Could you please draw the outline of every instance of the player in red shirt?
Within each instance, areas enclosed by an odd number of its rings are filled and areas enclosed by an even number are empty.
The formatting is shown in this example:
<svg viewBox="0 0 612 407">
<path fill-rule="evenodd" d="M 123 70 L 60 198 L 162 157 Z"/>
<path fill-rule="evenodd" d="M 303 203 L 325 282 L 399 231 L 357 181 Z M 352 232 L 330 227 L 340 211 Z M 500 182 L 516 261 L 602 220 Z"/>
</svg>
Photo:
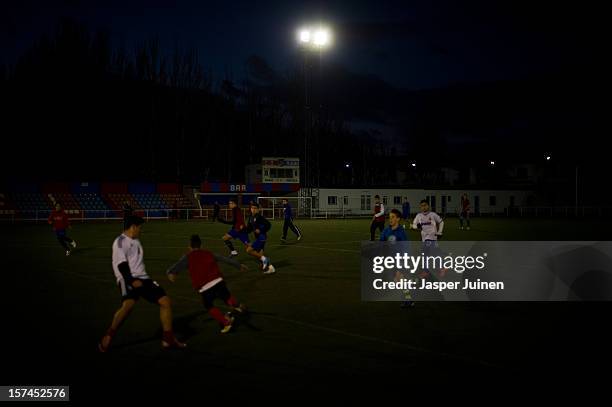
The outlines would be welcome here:
<svg viewBox="0 0 612 407">
<path fill-rule="evenodd" d="M 53 229 L 56 235 L 57 239 L 62 246 L 66 252 L 66 256 L 69 256 L 71 252 L 71 247 L 76 249 L 76 242 L 66 235 L 66 230 L 70 228 L 70 224 L 69 219 L 67 215 L 58 202 L 48 218 L 48 223 L 53 226 Z"/>
<path fill-rule="evenodd" d="M 385 209 L 384 204 L 380 200 L 380 196 L 375 194 L 375 199 L 374 212 L 370 228 L 371 237 L 370 241 L 375 241 L 375 234 L 377 228 L 382 234 L 385 224 Z"/>
<path fill-rule="evenodd" d="M 171 282 L 174 282 L 178 273 L 183 270 L 188 270 L 190 275 L 193 288 L 201 294 L 203 301 L 205 307 L 213 318 L 218 321 L 221 327 L 221 333 L 228 333 L 231 329 L 235 318 L 230 314 L 225 316 L 214 304 L 214 299 L 221 299 L 237 313 L 244 313 L 246 309 L 244 305 L 239 303 L 234 296 L 231 295 L 226 285 L 218 265 L 217 260 L 231 265 L 243 271 L 247 271 L 247 267 L 232 259 L 216 255 L 207 250 L 201 249 L 201 240 L 199 235 L 192 235 L 190 241 L 190 249 L 189 253 L 185 255 L 175 264 L 167 270 L 167 275 Z"/>
<path fill-rule="evenodd" d="M 237 199 L 230 199 L 228 205 L 232 212 L 232 220 L 223 220 L 218 218 L 221 223 L 232 225 L 232 227 L 222 238 L 225 244 L 230 251 L 230 256 L 237 256 L 238 254 L 231 241 L 233 239 L 238 239 L 246 246 L 248 246 L 250 242 L 246 230 L 246 226 L 243 214 L 237 203 Z"/>
</svg>

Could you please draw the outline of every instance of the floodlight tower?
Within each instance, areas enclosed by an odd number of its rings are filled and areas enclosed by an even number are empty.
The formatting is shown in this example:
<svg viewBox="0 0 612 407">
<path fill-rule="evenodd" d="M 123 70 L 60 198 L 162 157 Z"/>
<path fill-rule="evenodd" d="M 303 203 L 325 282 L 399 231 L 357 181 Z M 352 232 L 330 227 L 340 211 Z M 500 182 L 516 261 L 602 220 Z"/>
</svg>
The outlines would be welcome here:
<svg viewBox="0 0 612 407">
<path fill-rule="evenodd" d="M 313 149 L 312 124 L 313 111 L 311 98 L 312 74 L 312 66 L 311 64 L 312 56 L 319 56 L 319 68 L 321 64 L 322 52 L 331 46 L 331 31 L 327 28 L 319 26 L 315 28 L 309 27 L 305 27 L 298 30 L 297 37 L 298 43 L 302 51 L 303 55 L 304 87 L 304 116 L 305 120 L 304 139 L 303 187 L 308 195 L 312 196 L 311 190 L 315 185 L 318 186 L 318 176 L 314 177 L 315 171 L 318 175 L 318 164 L 315 159 L 316 152 Z"/>
</svg>

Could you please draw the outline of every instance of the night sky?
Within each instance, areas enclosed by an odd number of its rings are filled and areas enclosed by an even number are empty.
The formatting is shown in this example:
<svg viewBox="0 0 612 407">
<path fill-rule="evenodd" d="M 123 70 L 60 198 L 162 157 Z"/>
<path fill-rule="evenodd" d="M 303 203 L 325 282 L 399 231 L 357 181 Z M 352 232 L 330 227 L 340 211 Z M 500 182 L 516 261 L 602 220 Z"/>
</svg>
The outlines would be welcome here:
<svg viewBox="0 0 612 407">
<path fill-rule="evenodd" d="M 560 2 L 471 1 L 467 2 L 439 1 L 352 1 L 348 2 L 252 1 L 209 2 L 203 1 L 163 2 L 159 1 L 73 1 L 22 2 L 3 13 L 2 58 L 10 64 L 43 33 L 53 33 L 59 17 L 68 16 L 83 22 L 92 29 L 107 29 L 112 35 L 114 46 L 130 46 L 157 36 L 168 54 L 176 44 L 183 48 L 197 48 L 202 64 L 219 77 L 242 78 L 245 60 L 253 53 L 262 57 L 277 71 L 288 70 L 298 57 L 295 34 L 297 28 L 307 23 L 323 23 L 334 31 L 334 46 L 325 53 L 323 63 L 338 65 L 358 74 L 374 75 L 396 87 L 411 89 L 436 88 L 458 83 L 513 79 L 536 74 L 579 70 L 594 65 L 603 44 L 605 23 L 602 13 L 581 1 L 579 9 Z"/>
<path fill-rule="evenodd" d="M 201 97 L 180 108 L 171 104 L 175 97 L 159 94 L 159 107 L 152 115 L 146 106 L 151 103 L 144 82 L 116 81 L 73 73 L 72 53 L 57 59 L 64 82 L 57 82 L 52 65 L 25 69 L 20 77 L 25 83 L 12 82 L 13 124 L 28 136 L 61 132 L 83 170 L 99 177 L 107 173 L 103 151 L 97 163 L 77 152 L 84 133 L 89 141 L 120 131 L 131 144 L 146 146 L 137 177 L 194 177 L 234 178 L 243 172 L 243 166 L 269 154 L 301 156 L 303 143 L 287 143 L 288 138 L 303 138 L 303 90 L 295 91 L 301 85 L 303 53 L 297 42 L 298 29 L 311 24 L 327 27 L 333 32 L 332 46 L 323 52 L 312 94 L 319 101 L 317 114 L 333 123 L 319 145 L 311 144 L 311 149 L 331 155 L 322 162 L 337 163 L 321 171 L 332 175 L 346 162 L 364 161 L 356 168 L 368 183 L 367 166 L 387 156 L 398 157 L 398 168 L 413 159 L 421 160 L 421 150 L 435 144 L 437 153 L 428 162 L 432 169 L 448 165 L 462 168 L 484 166 L 493 158 L 505 163 L 541 163 L 543 155 L 552 153 L 559 165 L 589 163 L 597 175 L 606 150 L 591 148 L 598 138 L 609 134 L 601 128 L 609 128 L 606 109 L 597 99 L 605 94 L 608 27 L 607 14 L 594 1 L 572 6 L 560 2 L 506 1 L 349 1 L 339 2 L 259 1 L 208 2 L 204 1 L 24 1 L 4 4 L 0 19 L 0 63 L 10 68 L 44 36 L 54 41 L 61 21 L 74 21 L 94 37 L 97 32 L 109 33 L 112 53 L 123 48 L 132 59 L 147 41 L 159 40 L 163 59 L 197 50 L 199 63 L 212 77 L 211 98 Z M 249 87 L 274 101 L 267 113 L 245 99 L 226 116 L 219 115 L 227 83 L 239 94 Z M 22 138 L 14 138 L 14 152 L 39 157 L 55 169 L 42 143 L 33 147 L 21 145 Z M 206 147 L 224 138 L 242 155 L 225 158 Z M 198 146 L 191 157 L 181 155 L 187 144 Z M 120 102 L 128 100 L 140 110 L 121 109 Z M 59 178 L 67 171 L 57 168 L 52 176 Z M 67 96 L 61 105 L 54 99 L 54 95 Z M 109 129 L 91 125 L 103 121 Z M 36 82 L 43 75 L 50 75 L 47 81 Z M 188 128 L 183 134 L 183 112 Z M 196 168 L 201 159 L 209 166 Z M 118 86 L 108 94 L 109 84 Z"/>
</svg>

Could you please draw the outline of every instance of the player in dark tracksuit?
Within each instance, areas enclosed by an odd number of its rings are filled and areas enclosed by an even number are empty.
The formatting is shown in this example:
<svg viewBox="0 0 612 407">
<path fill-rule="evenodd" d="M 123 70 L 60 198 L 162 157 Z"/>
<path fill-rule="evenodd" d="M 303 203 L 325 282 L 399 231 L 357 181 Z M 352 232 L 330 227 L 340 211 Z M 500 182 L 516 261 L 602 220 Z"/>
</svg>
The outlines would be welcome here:
<svg viewBox="0 0 612 407">
<path fill-rule="evenodd" d="M 402 218 L 407 222 L 409 221 L 411 212 L 410 204 L 407 199 L 405 199 L 403 204 L 402 205 Z"/>
<path fill-rule="evenodd" d="M 302 236 L 301 232 L 293 222 L 292 208 L 287 199 L 282 199 L 284 218 L 282 241 L 286 241 L 288 229 L 290 229 L 297 237 L 297 241 L 301 240 Z"/>
<path fill-rule="evenodd" d="M 213 222 L 219 219 L 220 207 L 218 201 L 216 201 L 214 202 L 213 211 L 213 215 L 212 220 Z"/>
</svg>

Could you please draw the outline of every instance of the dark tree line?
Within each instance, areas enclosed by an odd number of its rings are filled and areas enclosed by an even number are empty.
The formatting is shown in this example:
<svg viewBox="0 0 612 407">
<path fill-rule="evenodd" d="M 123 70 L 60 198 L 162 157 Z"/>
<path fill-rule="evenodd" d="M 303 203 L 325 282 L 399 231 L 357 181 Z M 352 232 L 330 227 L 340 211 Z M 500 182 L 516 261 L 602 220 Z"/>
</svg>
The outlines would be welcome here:
<svg viewBox="0 0 612 407">
<path fill-rule="evenodd" d="M 298 67 L 292 72 L 277 74 L 260 58 L 253 56 L 245 62 L 245 79 L 217 78 L 206 68 L 206 57 L 193 50 L 183 50 L 178 45 L 169 55 L 161 49 L 158 38 L 145 41 L 131 50 L 121 47 L 113 48 L 107 31 L 89 32 L 85 26 L 73 20 L 60 21 L 54 38 L 43 37 L 22 56 L 14 66 L 2 68 L 3 104 L 7 106 L 5 127 L 7 159 L 20 157 L 18 177 L 30 179 L 43 178 L 80 180 L 85 179 L 117 180 L 132 179 L 157 181 L 166 180 L 195 183 L 205 180 L 244 181 L 244 165 L 260 162 L 262 156 L 303 156 L 305 121 L 302 74 Z M 359 157 L 365 162 L 375 162 L 376 149 L 362 136 L 357 137 L 348 130 L 341 118 L 318 111 L 312 117 L 311 147 L 316 161 L 318 183 L 351 182 L 341 171 L 345 157 Z M 359 173 L 355 182 L 361 182 L 371 175 Z"/>
</svg>

